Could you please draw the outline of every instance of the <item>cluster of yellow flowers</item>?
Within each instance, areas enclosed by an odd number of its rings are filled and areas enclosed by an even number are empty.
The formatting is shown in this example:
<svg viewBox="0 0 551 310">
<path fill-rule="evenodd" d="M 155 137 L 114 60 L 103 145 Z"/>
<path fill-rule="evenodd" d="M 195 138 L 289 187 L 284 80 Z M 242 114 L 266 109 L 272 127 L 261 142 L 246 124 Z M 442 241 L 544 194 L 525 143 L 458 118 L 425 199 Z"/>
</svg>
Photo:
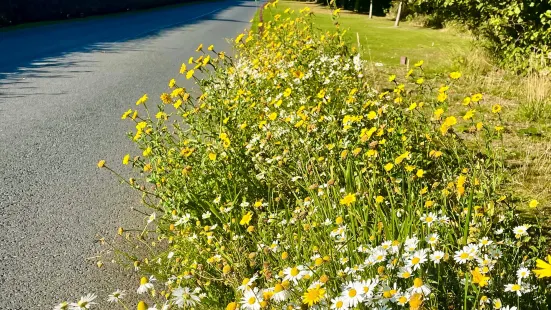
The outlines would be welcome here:
<svg viewBox="0 0 551 310">
<path fill-rule="evenodd" d="M 182 65 L 180 73 L 190 80 L 198 70 L 206 74 L 197 97 L 178 85 L 178 78 L 169 82 L 171 93 L 162 94 L 156 117 L 140 117 L 138 111 L 129 110 L 122 116 L 136 122 L 136 131 L 130 135 L 142 150 L 142 156 L 125 156 L 123 164 L 130 163 L 145 176 L 141 181 L 131 179 L 129 185 L 144 192 L 144 202 L 157 210 L 147 220 L 158 224 L 154 244 L 163 244 L 155 253 L 136 261 L 135 266 L 163 281 L 160 295 L 155 291 L 152 278 L 143 277 L 138 292 L 150 296 L 139 305 L 156 303 L 164 308 L 222 309 L 435 309 L 439 308 L 514 309 L 519 307 L 547 309 L 550 291 L 545 282 L 536 278 L 551 277 L 551 265 L 539 259 L 546 246 L 537 223 L 521 225 L 510 200 L 498 192 L 506 172 L 498 145 L 501 107 L 493 106 L 491 115 L 480 112 L 488 105 L 481 94 L 473 94 L 456 105 L 467 112 L 452 112 L 449 91 L 462 74 L 453 71 L 436 92 L 424 81 L 421 60 L 404 77 L 390 76 L 390 91 L 373 90 L 361 57 L 348 47 L 344 31 L 322 32 L 313 29 L 308 8 L 298 11 L 276 11 L 271 21 L 262 24 L 259 31 L 239 35 L 235 40 L 237 55 L 231 58 L 210 48 L 198 47 L 199 56 Z M 145 94 L 137 103 L 148 108 L 148 98 Z M 538 201 L 532 200 L 528 205 L 537 211 Z M 278 1 L 266 5 L 271 9 Z"/>
</svg>

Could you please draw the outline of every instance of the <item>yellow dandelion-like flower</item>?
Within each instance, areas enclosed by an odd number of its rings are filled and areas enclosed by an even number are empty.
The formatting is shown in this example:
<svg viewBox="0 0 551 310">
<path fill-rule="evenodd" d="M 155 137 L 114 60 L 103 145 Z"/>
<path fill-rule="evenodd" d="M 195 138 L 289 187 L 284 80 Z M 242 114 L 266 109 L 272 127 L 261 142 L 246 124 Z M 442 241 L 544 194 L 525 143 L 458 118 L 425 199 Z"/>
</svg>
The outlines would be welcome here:
<svg viewBox="0 0 551 310">
<path fill-rule="evenodd" d="M 421 60 L 413 65 L 416 67 L 422 67 L 424 63 L 424 62 L 425 61 Z"/>
<path fill-rule="evenodd" d="M 241 225 L 248 225 L 252 219 L 253 213 L 249 211 L 249 212 L 245 214 L 242 218 L 239 223 Z"/>
<path fill-rule="evenodd" d="M 340 200 L 340 204 L 343 205 L 349 206 L 356 201 L 356 198 L 354 193 L 349 193 L 341 199 Z"/>
<path fill-rule="evenodd" d="M 478 267 L 475 268 L 475 269 L 471 271 L 472 277 L 472 282 L 479 285 L 479 287 L 483 287 L 487 285 L 490 278 L 490 277 L 485 276 L 480 272 L 480 268 Z"/>
<path fill-rule="evenodd" d="M 312 306 L 318 303 L 324 298 L 326 291 L 325 289 L 318 285 L 317 286 L 310 288 L 304 293 L 303 298 L 303 303 L 306 304 L 311 307 Z"/>
<path fill-rule="evenodd" d="M 396 75 L 392 74 L 394 75 L 390 75 L 388 79 L 389 82 L 394 82 L 396 79 Z"/>
<path fill-rule="evenodd" d="M 536 208 L 539 204 L 540 203 L 536 200 L 531 200 L 529 203 L 529 207 L 532 208 Z"/>
<path fill-rule="evenodd" d="M 217 157 L 217 154 L 213 153 L 209 153 L 209 154 L 208 156 L 211 161 L 215 161 Z"/>
<path fill-rule="evenodd" d="M 185 63 L 182 63 L 179 73 L 182 74 L 183 74 L 187 71 L 187 67 Z"/>
<path fill-rule="evenodd" d="M 533 271 L 534 273 L 538 278 L 551 277 L 551 255 L 547 255 L 547 263 L 543 260 L 539 259 L 537 259 L 536 263 L 536 267 L 540 269 L 534 269 Z"/>
<path fill-rule="evenodd" d="M 186 79 L 190 79 L 192 78 L 194 74 L 194 70 L 192 69 L 188 71 L 186 75 Z"/>
<path fill-rule="evenodd" d="M 203 43 L 199 44 L 198 48 L 197 46 L 196 52 L 198 52 L 202 50 L 203 48 L 203 44 L 201 44 Z"/>
<path fill-rule="evenodd" d="M 422 178 L 424 176 L 425 172 L 423 169 L 418 169 L 416 173 L 416 175 L 418 178 Z"/>
<path fill-rule="evenodd" d="M 97 165 L 98 168 L 103 168 L 105 165 L 106 161 L 104 160 L 100 160 Z"/>
<path fill-rule="evenodd" d="M 416 84 L 421 85 L 424 83 L 424 78 L 419 78 L 416 80 Z"/>
<path fill-rule="evenodd" d="M 292 92 L 291 88 L 286 88 L 286 89 L 283 94 L 285 97 L 289 97 L 290 96 Z"/>
<path fill-rule="evenodd" d="M 122 114 L 121 119 L 125 119 L 132 113 L 132 109 L 130 109 L 128 110 Z"/>
<path fill-rule="evenodd" d="M 213 51 L 214 49 L 214 45 L 210 44 L 212 45 L 208 45 L 210 46 L 207 48 L 209 51 Z"/>
<path fill-rule="evenodd" d="M 437 100 L 440 102 L 444 102 L 448 97 L 448 95 L 444 92 L 440 92 L 437 97 Z"/>
<path fill-rule="evenodd" d="M 395 165 L 391 163 L 387 163 L 384 167 L 384 168 L 388 173 L 388 171 L 392 170 L 392 169 L 394 166 Z"/>
<path fill-rule="evenodd" d="M 145 103 L 148 99 L 147 93 L 146 95 L 145 93 L 138 101 L 137 99 L 136 105 L 139 105 Z"/>
<path fill-rule="evenodd" d="M 463 75 L 459 72 L 454 72 L 450 73 L 449 77 L 454 80 L 460 79 L 459 78 Z"/>
<path fill-rule="evenodd" d="M 501 105 L 497 104 L 494 104 L 492 107 L 492 113 L 500 113 L 502 109 Z"/>
<path fill-rule="evenodd" d="M 478 102 L 483 99 L 483 95 L 479 93 L 475 94 L 471 96 L 471 101 L 474 102 Z"/>
<path fill-rule="evenodd" d="M 128 165 L 130 157 L 130 156 L 131 155 L 127 154 L 123 157 L 122 164 L 124 165 Z"/>
<path fill-rule="evenodd" d="M 444 112 L 445 111 L 441 108 L 436 109 L 433 113 L 434 115 L 434 118 L 438 120 L 439 118 L 440 120 L 441 116 Z"/>
<path fill-rule="evenodd" d="M 464 120 L 468 120 L 472 118 L 474 115 L 476 111 L 477 110 L 470 110 L 468 111 L 467 111 L 463 117 Z"/>
<path fill-rule="evenodd" d="M 173 88 L 176 84 L 176 83 L 175 79 L 171 79 L 169 82 L 168 86 L 170 87 L 168 88 Z"/>
<path fill-rule="evenodd" d="M 238 35 L 235 40 L 235 42 L 236 44 L 240 42 L 241 42 L 241 41 L 245 35 L 246 34 L 241 33 L 243 34 Z"/>
</svg>

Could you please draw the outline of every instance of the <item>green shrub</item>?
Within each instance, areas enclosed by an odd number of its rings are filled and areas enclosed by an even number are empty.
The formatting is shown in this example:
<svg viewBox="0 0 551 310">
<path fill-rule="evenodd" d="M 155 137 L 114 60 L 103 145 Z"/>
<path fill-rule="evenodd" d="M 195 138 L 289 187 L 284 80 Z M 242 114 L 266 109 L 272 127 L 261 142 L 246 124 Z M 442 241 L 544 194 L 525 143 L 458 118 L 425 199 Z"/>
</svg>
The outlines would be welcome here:
<svg viewBox="0 0 551 310">
<path fill-rule="evenodd" d="M 490 54 L 495 57 L 503 64 L 524 72 L 529 68 L 541 69 L 549 64 L 549 55 L 551 43 L 551 4 L 547 1 L 535 1 L 531 0 L 513 1 L 489 0 L 490 1 L 470 0 L 415 0 L 410 5 L 410 9 L 419 14 L 428 15 L 431 25 L 441 25 L 448 21 L 458 21 L 465 24 L 473 33 L 483 40 Z"/>
</svg>

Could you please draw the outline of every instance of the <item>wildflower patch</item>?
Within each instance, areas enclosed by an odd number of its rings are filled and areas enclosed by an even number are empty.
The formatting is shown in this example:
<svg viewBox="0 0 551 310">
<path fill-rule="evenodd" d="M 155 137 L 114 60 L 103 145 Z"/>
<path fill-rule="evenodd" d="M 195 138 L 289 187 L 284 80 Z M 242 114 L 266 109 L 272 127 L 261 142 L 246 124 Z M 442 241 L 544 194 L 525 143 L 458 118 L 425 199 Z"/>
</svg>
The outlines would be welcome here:
<svg viewBox="0 0 551 310">
<path fill-rule="evenodd" d="M 171 90 L 162 95 L 155 106 L 146 95 L 138 100 L 138 109 L 125 112 L 123 118 L 136 123 L 136 130 L 128 135 L 141 148 L 141 156 L 125 156 L 122 163 L 131 165 L 144 177 L 125 182 L 144 194 L 144 204 L 155 210 L 147 224 L 156 226 L 154 237 L 145 230 L 135 237 L 155 242 L 148 256 L 135 259 L 135 267 L 145 273 L 137 290 L 143 298 L 137 308 L 154 305 L 163 309 L 402 309 L 432 309 L 513 308 L 545 309 L 549 303 L 549 289 L 545 277 L 550 277 L 549 263 L 542 259 L 547 246 L 538 223 L 520 223 L 511 200 L 499 191 L 507 175 L 499 143 L 505 126 L 500 120 L 501 107 L 491 107 L 480 93 L 460 102 L 451 102 L 447 95 L 462 74 L 454 71 L 435 87 L 423 80 L 423 61 L 404 77 L 390 76 L 387 90 L 375 91 L 360 56 L 347 46 L 342 29 L 323 33 L 313 28 L 308 8 L 297 12 L 287 11 L 262 24 L 262 32 L 241 33 L 235 40 L 236 56 L 231 58 L 213 47 L 197 49 L 200 56 L 181 66 L 181 76 L 169 82 Z M 196 97 L 178 85 L 178 80 L 195 79 L 202 93 Z M 447 108 L 451 104 L 464 104 L 465 114 L 452 115 Z M 115 291 L 110 298 L 121 305 L 124 294 Z M 195 72 L 203 72 L 204 79 L 196 79 Z M 102 162 L 97 166 L 110 169 L 109 163 Z M 537 209 L 537 202 L 529 201 L 530 206 Z M 494 113 L 484 114 L 482 106 Z M 278 2 L 267 4 L 267 10 Z"/>
</svg>

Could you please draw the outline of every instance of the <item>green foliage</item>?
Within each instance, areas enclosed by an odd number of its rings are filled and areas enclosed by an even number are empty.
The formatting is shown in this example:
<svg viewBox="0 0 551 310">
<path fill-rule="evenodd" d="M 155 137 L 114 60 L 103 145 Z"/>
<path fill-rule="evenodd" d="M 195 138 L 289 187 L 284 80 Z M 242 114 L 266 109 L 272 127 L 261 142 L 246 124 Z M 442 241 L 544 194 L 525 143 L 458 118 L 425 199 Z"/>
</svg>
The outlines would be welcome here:
<svg viewBox="0 0 551 310">
<path fill-rule="evenodd" d="M 548 54 L 550 50 L 551 32 L 551 4 L 547 1 L 522 0 L 518 1 L 484 0 L 417 0 L 411 4 L 410 9 L 417 14 L 429 15 L 432 25 L 442 24 L 449 21 L 458 21 L 468 27 L 475 35 L 484 40 L 485 46 L 492 55 L 501 63 L 521 71 L 525 71 L 529 68 L 538 69 L 547 66 L 549 62 Z"/>
</svg>

